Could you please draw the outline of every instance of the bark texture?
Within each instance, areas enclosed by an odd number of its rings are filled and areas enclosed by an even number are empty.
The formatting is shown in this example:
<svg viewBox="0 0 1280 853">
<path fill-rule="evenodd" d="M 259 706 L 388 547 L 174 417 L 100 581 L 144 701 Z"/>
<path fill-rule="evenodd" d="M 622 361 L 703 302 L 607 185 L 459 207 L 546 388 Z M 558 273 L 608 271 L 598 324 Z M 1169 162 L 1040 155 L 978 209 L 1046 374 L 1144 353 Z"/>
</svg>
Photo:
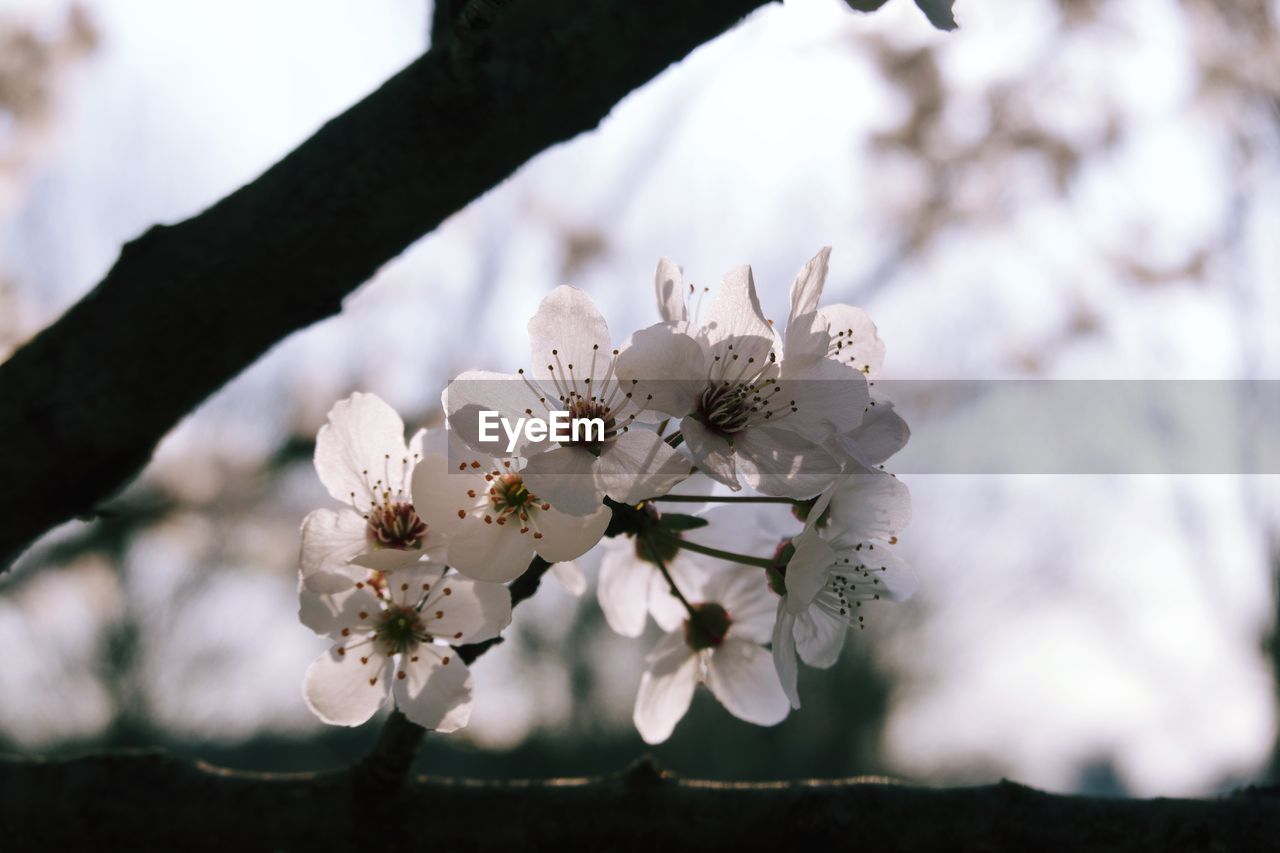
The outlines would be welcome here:
<svg viewBox="0 0 1280 853">
<path fill-rule="evenodd" d="M 1249 790 L 1218 800 L 1124 800 L 1055 796 L 1007 782 L 975 788 L 929 789 L 876 780 L 842 780 L 788 783 L 722 783 L 676 779 L 646 761 L 615 777 L 501 782 L 419 778 L 399 787 L 381 785 L 356 771 L 303 775 L 245 774 L 187 762 L 156 753 L 130 753 L 55 762 L 0 760 L 0 834 L 8 850 L 375 850 L 573 850 L 614 851 L 739 850 L 980 851 L 984 853 L 1078 851 L 1157 851 L 1161 853 L 1274 850 L 1280 838 L 1280 800 L 1273 791 Z"/>
<path fill-rule="evenodd" d="M 595 126 L 621 98 L 767 0 L 678 0 L 572 2 L 568 0 L 472 0 L 448 23 L 448 37 L 365 99 L 332 121 L 263 175 L 188 221 L 154 228 L 127 244 L 103 282 L 0 367 L 0 567 L 7 567 L 22 549 L 47 529 L 73 517 L 92 517 L 97 506 L 144 467 L 158 441 L 205 398 L 292 332 L 340 311 L 343 298 L 418 238 L 494 186 L 538 152 Z M 121 168 L 141 168 L 137 164 L 123 151 Z"/>
</svg>

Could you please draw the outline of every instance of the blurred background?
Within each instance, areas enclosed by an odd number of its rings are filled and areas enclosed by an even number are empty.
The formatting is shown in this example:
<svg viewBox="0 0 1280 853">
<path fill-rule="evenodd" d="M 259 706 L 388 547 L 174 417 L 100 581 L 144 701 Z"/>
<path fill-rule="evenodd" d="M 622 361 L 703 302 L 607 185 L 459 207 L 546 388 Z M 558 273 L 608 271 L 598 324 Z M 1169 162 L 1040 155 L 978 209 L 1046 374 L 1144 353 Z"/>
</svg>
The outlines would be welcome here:
<svg viewBox="0 0 1280 853">
<path fill-rule="evenodd" d="M 1280 379 L 1280 4 L 1263 0 L 958 0 L 959 32 L 938 34 L 906 0 L 862 16 L 835 0 L 796 0 L 768 7 L 624 100 L 596 131 L 544 154 L 384 268 L 337 316 L 286 340 L 168 435 L 147 473 L 111 503 L 107 519 L 60 527 L 0 579 L 0 751 L 54 755 L 119 746 L 157 746 L 233 767 L 300 771 L 348 762 L 369 747 L 378 725 L 336 730 L 315 721 L 299 694 L 305 665 L 327 645 L 296 621 L 297 526 L 309 509 L 330 504 L 311 467 L 312 440 L 331 403 L 355 389 L 377 392 L 416 425 L 438 421 L 439 390 L 460 369 L 513 369 L 526 359 L 524 325 L 546 291 L 563 282 L 587 289 L 608 317 L 616 341 L 654 321 L 652 270 L 662 254 L 683 264 L 687 280 L 712 286 L 727 267 L 750 261 L 768 314 L 783 320 L 792 275 L 822 244 L 834 246 L 827 299 L 865 306 L 888 346 L 884 376 L 893 379 Z M 573 776 L 618 770 L 647 751 L 687 776 L 764 779 L 884 774 L 937 785 L 1005 777 L 1066 793 L 1199 795 L 1280 777 L 1276 748 L 1280 647 L 1275 637 L 1280 480 L 1273 476 L 908 476 L 915 515 L 899 546 L 920 574 L 922 591 L 906 605 L 874 607 L 832 671 L 802 671 L 803 709 L 772 730 L 738 722 L 702 691 L 670 742 L 649 751 L 629 721 L 645 653 L 657 635 L 635 642 L 609 633 L 591 592 L 577 599 L 552 581 L 517 611 L 508 642 L 479 661 L 473 724 L 456 736 L 427 738 L 422 769 L 478 777 Z M 430 3 L 192 1 L 173 4 L 0 0 L 0 359 L 61 313 L 103 277 L 122 243 L 154 223 L 183 220 L 248 181 L 427 47 Z M 593 583 L 597 557 L 579 561 Z"/>
</svg>

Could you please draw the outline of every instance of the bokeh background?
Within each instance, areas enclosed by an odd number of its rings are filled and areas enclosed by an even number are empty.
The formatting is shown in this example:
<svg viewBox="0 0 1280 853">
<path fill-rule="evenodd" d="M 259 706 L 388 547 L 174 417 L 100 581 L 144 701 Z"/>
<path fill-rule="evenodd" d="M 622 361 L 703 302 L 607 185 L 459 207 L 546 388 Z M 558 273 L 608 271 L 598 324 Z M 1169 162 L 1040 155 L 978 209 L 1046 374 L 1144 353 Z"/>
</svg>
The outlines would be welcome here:
<svg viewBox="0 0 1280 853">
<path fill-rule="evenodd" d="M 45 537 L 0 584 L 0 750 L 48 756 L 118 746 L 158 746 L 235 767 L 289 770 L 335 766 L 363 753 L 378 728 L 325 728 L 304 707 L 299 688 L 305 666 L 326 644 L 296 622 L 295 571 L 299 520 L 328 501 L 309 463 L 313 437 L 331 403 L 355 389 L 377 392 L 415 424 L 438 422 L 439 390 L 460 369 L 513 369 L 525 359 L 524 324 L 549 288 L 571 282 L 596 298 L 618 338 L 656 320 L 651 273 L 661 254 L 679 261 L 691 281 L 712 285 L 730 265 L 752 262 L 767 312 L 783 319 L 791 276 L 822 244 L 834 246 L 827 298 L 865 306 L 887 344 L 887 379 L 1280 379 L 1280 4 L 1263 0 L 958 0 L 959 32 L 938 34 L 906 0 L 862 16 L 835 0 L 797 0 L 768 7 L 624 100 L 597 130 L 544 154 L 385 267 L 333 318 L 292 337 L 201 407 L 164 441 L 154 462 L 94 523 L 71 523 Z M 617 770 L 649 750 L 678 773 L 715 778 L 788 778 L 878 773 L 940 785 L 1010 778 L 1053 790 L 1136 795 L 1206 794 L 1277 777 L 1276 563 L 1280 484 L 1275 476 L 908 476 L 915 516 L 899 547 L 919 572 L 923 591 L 907 605 L 875 607 L 834 670 L 802 672 L 804 708 L 775 729 L 754 728 L 724 713 L 704 690 L 669 743 L 647 750 L 629 720 L 648 645 L 610 634 L 590 593 L 577 599 L 552 581 L 517 611 L 508 642 L 476 664 L 477 705 L 471 726 L 456 736 L 427 738 L 422 769 L 477 777 L 572 776 Z M 154 223 L 184 219 L 249 180 L 428 46 L 429 2 L 127 3 L 0 0 L 0 359 L 61 313 L 104 275 L 122 243 Z"/>
</svg>

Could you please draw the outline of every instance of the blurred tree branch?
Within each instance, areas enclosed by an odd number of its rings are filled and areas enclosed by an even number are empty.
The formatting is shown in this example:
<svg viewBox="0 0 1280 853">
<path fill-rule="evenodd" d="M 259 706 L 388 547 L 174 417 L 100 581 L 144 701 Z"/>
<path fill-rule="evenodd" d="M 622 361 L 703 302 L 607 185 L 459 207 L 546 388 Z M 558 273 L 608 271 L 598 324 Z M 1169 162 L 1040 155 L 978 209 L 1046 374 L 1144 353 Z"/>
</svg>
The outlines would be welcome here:
<svg viewBox="0 0 1280 853">
<path fill-rule="evenodd" d="M 1264 849 L 1280 828 L 1280 798 L 1275 790 L 1247 789 L 1217 800 L 1131 800 L 1058 796 L 1006 782 L 973 788 L 927 789 L 871 779 L 769 783 L 725 783 L 676 779 L 646 760 L 618 775 L 589 779 L 493 782 L 419 778 L 398 789 L 383 789 L 348 771 L 289 775 L 240 773 L 149 752 L 84 757 L 66 761 L 0 759 L 0 835 L 25 850 L 118 847 L 133 850 L 471 849 L 710 850 L 745 849 L 973 850 L 999 851 L 1187 851 Z"/>
<path fill-rule="evenodd" d="M 71 517 L 93 517 L 97 506 L 143 467 L 160 438 L 199 403 L 289 334 L 341 310 L 342 299 L 415 240 L 498 183 L 535 154 L 595 126 L 622 97 L 733 24 L 767 0 L 708 0 L 702 3 L 545 0 L 541 2 L 484 3 L 484 15 L 468 18 L 464 4 L 457 20 L 485 23 L 459 52 L 456 37 L 437 46 L 317 133 L 261 176 L 188 221 L 151 229 L 125 246 L 114 267 L 92 292 L 0 366 L 0 564 L 5 568 L 36 536 Z"/>
</svg>

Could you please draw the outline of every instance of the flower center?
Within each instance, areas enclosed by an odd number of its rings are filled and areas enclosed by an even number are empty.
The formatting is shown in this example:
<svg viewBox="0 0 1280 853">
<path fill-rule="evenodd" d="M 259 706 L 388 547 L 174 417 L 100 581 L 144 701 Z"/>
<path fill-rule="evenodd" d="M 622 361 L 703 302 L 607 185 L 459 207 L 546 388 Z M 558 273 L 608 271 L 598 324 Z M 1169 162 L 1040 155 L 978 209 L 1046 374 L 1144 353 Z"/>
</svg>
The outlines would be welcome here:
<svg viewBox="0 0 1280 853">
<path fill-rule="evenodd" d="M 796 411 L 795 401 L 781 402 L 776 398 L 781 389 L 774 380 L 769 380 L 761 384 L 746 382 L 722 382 L 709 385 L 701 395 L 695 417 L 712 431 L 726 438 L 730 438 L 750 426 Z"/>
<path fill-rule="evenodd" d="M 724 641 L 732 621 L 727 612 L 721 605 L 714 603 L 701 603 L 693 605 L 694 615 L 685 620 L 684 627 L 685 639 L 690 648 L 700 651 L 704 649 L 717 647 Z"/>
<path fill-rule="evenodd" d="M 413 607 L 393 604 L 388 606 L 381 614 L 376 636 L 376 640 L 384 644 L 389 654 L 398 654 L 411 650 L 426 638 L 425 626 L 420 614 Z"/>
<path fill-rule="evenodd" d="M 385 549 L 408 550 L 420 548 L 427 531 L 427 525 L 420 518 L 410 503 L 385 500 L 372 508 L 366 516 L 368 524 L 368 537 L 375 548 Z"/>
<path fill-rule="evenodd" d="M 586 449 L 594 455 L 599 456 L 604 447 L 618 435 L 616 419 L 609 406 L 600 401 L 593 399 L 575 398 L 566 405 L 570 416 L 570 441 L 560 443 L 565 447 L 577 447 Z M 603 422 L 603 432 L 599 428 L 596 421 Z"/>
<path fill-rule="evenodd" d="M 501 515 L 518 514 L 527 518 L 527 510 L 537 504 L 537 497 L 529 491 L 518 473 L 507 473 L 495 477 L 490 488 L 490 501 L 495 511 Z"/>
</svg>

